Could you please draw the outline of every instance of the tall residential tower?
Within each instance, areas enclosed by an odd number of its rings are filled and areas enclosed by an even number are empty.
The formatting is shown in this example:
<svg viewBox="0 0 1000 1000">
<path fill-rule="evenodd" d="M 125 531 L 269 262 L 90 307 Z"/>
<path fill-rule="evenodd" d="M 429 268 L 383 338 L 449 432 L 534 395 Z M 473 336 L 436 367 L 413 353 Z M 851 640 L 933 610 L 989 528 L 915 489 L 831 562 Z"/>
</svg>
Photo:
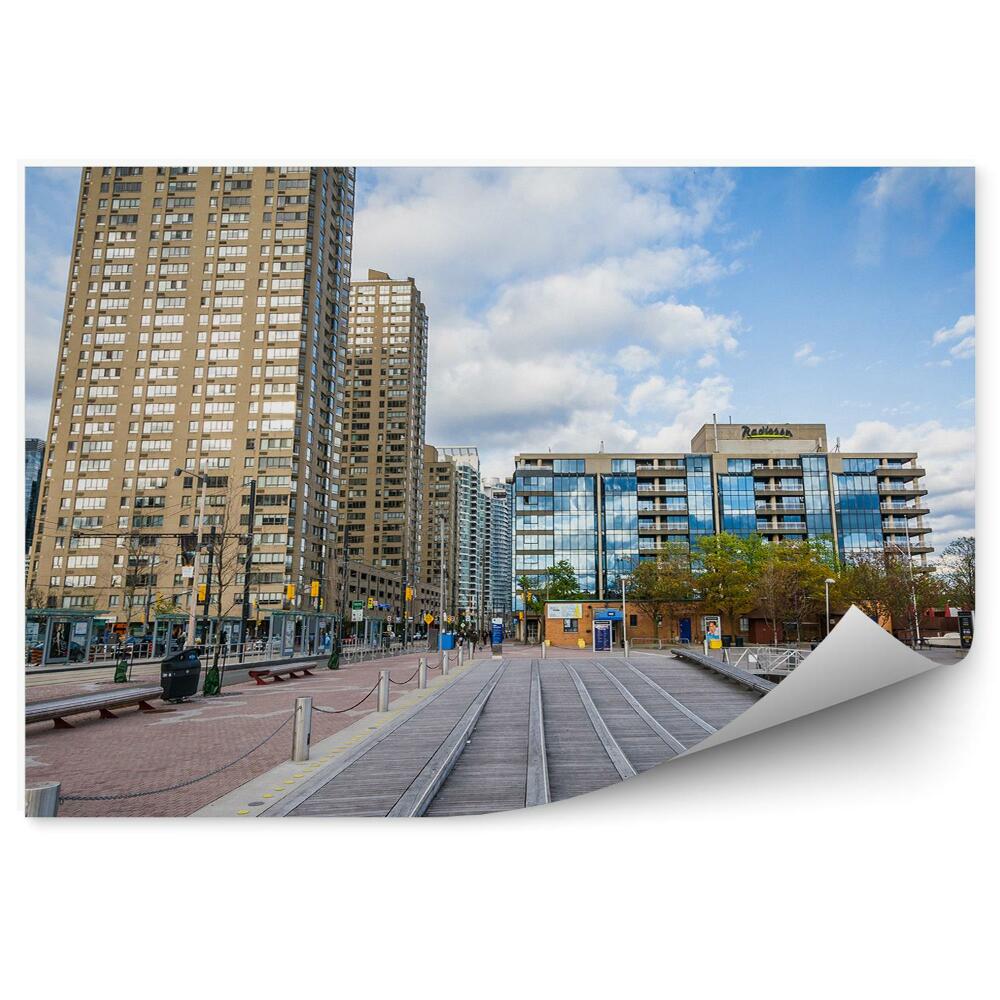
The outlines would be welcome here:
<svg viewBox="0 0 1000 1000">
<path fill-rule="evenodd" d="M 344 474 L 346 515 L 339 529 L 341 544 L 346 539 L 350 558 L 397 579 L 400 594 L 421 578 L 420 524 L 423 505 L 422 486 L 426 396 L 428 317 L 413 278 L 393 279 L 385 272 L 369 270 L 367 279 L 351 282 L 346 381 Z M 399 598 L 397 613 L 403 608 Z"/>
<path fill-rule="evenodd" d="M 146 602 L 173 601 L 186 610 L 191 589 L 183 554 L 199 524 L 199 486 L 205 485 L 204 530 L 228 534 L 234 567 L 224 588 L 223 612 L 239 616 L 243 591 L 242 547 L 249 520 L 249 486 L 256 480 L 255 542 L 249 599 L 262 610 L 332 608 L 336 592 L 334 546 L 340 487 L 344 342 L 346 338 L 354 194 L 353 168 L 288 166 L 254 167 L 91 166 L 83 168 L 30 573 L 49 607 L 107 609 L 118 621 L 142 619 Z"/>
</svg>

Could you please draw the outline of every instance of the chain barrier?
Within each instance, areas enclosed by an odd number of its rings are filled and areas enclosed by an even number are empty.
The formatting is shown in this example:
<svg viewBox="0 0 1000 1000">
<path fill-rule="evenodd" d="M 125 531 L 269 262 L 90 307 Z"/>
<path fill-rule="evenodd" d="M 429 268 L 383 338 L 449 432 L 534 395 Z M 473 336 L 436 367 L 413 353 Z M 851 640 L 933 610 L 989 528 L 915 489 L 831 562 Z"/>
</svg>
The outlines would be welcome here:
<svg viewBox="0 0 1000 1000">
<path fill-rule="evenodd" d="M 295 716 L 292 712 L 272 733 L 259 743 L 234 760 L 201 776 L 159 789 L 131 792 L 88 796 L 84 795 L 61 795 L 59 799 L 60 803 L 72 801 L 109 801 L 122 800 L 143 797 L 180 789 L 196 783 L 222 772 L 245 759 L 276 736 Z"/>
<path fill-rule="evenodd" d="M 362 699 L 353 705 L 349 707 L 337 710 L 325 709 L 313 704 L 313 710 L 323 714 L 341 714 L 352 710 L 358 707 L 372 695 L 378 689 L 379 681 L 376 681 L 376 683 Z"/>
<path fill-rule="evenodd" d="M 391 674 L 389 676 L 389 683 L 395 685 L 400 686 L 404 686 L 411 681 L 416 677 L 419 671 L 419 666 L 406 680 L 402 681 L 397 681 L 392 679 Z"/>
</svg>

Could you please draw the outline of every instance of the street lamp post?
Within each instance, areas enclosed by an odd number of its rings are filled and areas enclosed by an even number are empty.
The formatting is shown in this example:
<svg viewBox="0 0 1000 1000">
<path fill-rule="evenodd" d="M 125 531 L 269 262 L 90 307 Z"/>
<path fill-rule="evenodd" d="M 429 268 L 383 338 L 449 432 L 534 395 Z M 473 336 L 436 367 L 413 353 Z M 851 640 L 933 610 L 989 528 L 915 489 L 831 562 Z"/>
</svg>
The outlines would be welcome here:
<svg viewBox="0 0 1000 1000">
<path fill-rule="evenodd" d="M 622 574 L 620 578 L 621 584 L 622 600 L 623 622 L 623 646 L 626 659 L 628 658 L 627 619 L 626 608 L 626 586 L 630 579 L 628 575 Z"/>
<path fill-rule="evenodd" d="M 824 581 L 825 597 L 826 627 L 826 631 L 825 635 L 829 637 L 830 631 L 830 605 L 829 590 L 830 586 L 837 582 L 832 578 L 828 578 Z"/>
<path fill-rule="evenodd" d="M 192 567 L 192 576 L 187 639 L 187 646 L 192 648 L 195 644 L 197 597 L 200 552 L 203 539 L 204 509 L 205 490 L 207 478 L 198 472 L 191 470 L 191 475 L 199 480 L 198 515 L 198 526 L 196 538 L 196 544 Z M 185 470 L 176 467 L 173 473 L 175 477 L 183 475 Z"/>
</svg>

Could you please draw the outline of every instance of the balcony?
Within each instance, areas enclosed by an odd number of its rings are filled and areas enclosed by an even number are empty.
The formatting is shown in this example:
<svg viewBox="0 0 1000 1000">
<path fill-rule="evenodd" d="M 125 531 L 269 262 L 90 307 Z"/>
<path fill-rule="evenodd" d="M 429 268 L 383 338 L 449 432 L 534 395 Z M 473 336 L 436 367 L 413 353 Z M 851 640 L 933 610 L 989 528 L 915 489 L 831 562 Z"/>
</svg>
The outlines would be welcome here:
<svg viewBox="0 0 1000 1000">
<path fill-rule="evenodd" d="M 686 533 L 688 530 L 688 525 L 681 526 L 669 526 L 664 523 L 657 524 L 640 522 L 638 526 L 638 533 L 641 535 L 658 535 L 672 533 Z"/>
<path fill-rule="evenodd" d="M 769 521 L 758 521 L 756 529 L 759 533 L 776 534 L 804 533 L 808 530 L 805 522 L 778 522 L 773 524 Z"/>
<path fill-rule="evenodd" d="M 755 483 L 754 494 L 759 497 L 794 495 L 804 495 L 804 489 L 802 483 L 792 486 L 787 484 L 783 485 L 771 485 Z"/>
<path fill-rule="evenodd" d="M 876 467 L 874 471 L 877 476 L 890 476 L 895 478 L 908 479 L 918 477 L 922 477 L 926 474 L 926 470 L 922 467 L 914 466 L 893 466 L 881 465 Z"/>
<path fill-rule="evenodd" d="M 892 495 L 908 497 L 917 497 L 926 496 L 928 491 L 926 489 L 892 485 L 880 482 L 878 490 L 880 495 Z"/>
<path fill-rule="evenodd" d="M 760 477 L 779 475 L 802 475 L 802 466 L 796 463 L 795 465 L 779 466 L 755 465 L 751 467 L 752 475 Z"/>
<path fill-rule="evenodd" d="M 801 503 L 788 503 L 778 504 L 771 506 L 765 503 L 756 503 L 756 512 L 760 515 L 771 514 L 772 512 L 777 514 L 796 513 L 805 513 L 805 506 Z"/>
<path fill-rule="evenodd" d="M 929 514 L 929 508 L 923 505 L 885 502 L 880 503 L 880 510 L 884 513 L 891 513 L 897 516 L 910 517 Z"/>
<path fill-rule="evenodd" d="M 657 483 L 639 482 L 637 485 L 637 492 L 647 494 L 662 495 L 666 494 L 679 495 L 686 495 L 686 483 L 671 482 Z"/>
</svg>

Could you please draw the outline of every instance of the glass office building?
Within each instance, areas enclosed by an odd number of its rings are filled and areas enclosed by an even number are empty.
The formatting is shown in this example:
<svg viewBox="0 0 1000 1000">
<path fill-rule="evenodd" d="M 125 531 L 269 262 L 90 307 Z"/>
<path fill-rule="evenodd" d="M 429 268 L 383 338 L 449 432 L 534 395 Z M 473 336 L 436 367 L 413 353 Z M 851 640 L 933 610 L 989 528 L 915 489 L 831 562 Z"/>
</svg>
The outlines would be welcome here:
<svg viewBox="0 0 1000 1000">
<path fill-rule="evenodd" d="M 897 548 L 908 553 L 916 568 L 926 568 L 926 557 L 931 551 L 922 469 L 915 453 L 850 455 L 828 451 L 824 424 L 738 425 L 705 425 L 694 437 L 690 454 L 523 454 L 516 456 L 514 483 L 514 577 L 527 577 L 533 590 L 544 592 L 547 571 L 564 559 L 574 568 L 582 592 L 603 600 L 619 594 L 621 575 L 670 546 L 681 543 L 696 551 L 700 537 L 724 531 L 743 537 L 757 532 L 766 541 L 821 539 L 845 557 L 870 549 Z"/>
</svg>

